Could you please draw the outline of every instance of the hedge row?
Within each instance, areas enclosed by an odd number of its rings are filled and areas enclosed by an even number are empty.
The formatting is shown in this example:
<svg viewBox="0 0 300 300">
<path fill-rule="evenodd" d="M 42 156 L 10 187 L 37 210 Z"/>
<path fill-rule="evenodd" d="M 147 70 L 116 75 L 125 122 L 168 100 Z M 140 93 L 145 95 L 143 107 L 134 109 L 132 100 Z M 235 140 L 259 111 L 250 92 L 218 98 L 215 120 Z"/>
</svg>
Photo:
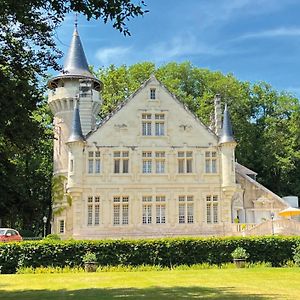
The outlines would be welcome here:
<svg viewBox="0 0 300 300">
<path fill-rule="evenodd" d="M 88 251 L 95 252 L 99 265 L 128 265 L 135 266 L 145 264 L 167 266 L 171 266 L 184 264 L 189 265 L 201 263 L 219 264 L 232 261 L 231 252 L 238 246 L 245 248 L 250 255 L 249 261 L 254 262 L 270 262 L 274 266 L 278 266 L 293 258 L 293 249 L 300 244 L 300 237 L 279 237 L 272 236 L 268 237 L 226 238 L 175 238 L 144 240 L 112 240 L 90 241 L 41 241 L 14 243 L 4 243 L 0 244 L 0 269 L 1 273 L 15 273 L 18 267 L 25 267 L 56 266 L 61 267 L 68 266 L 73 267 L 82 265 L 82 256 Z"/>
</svg>

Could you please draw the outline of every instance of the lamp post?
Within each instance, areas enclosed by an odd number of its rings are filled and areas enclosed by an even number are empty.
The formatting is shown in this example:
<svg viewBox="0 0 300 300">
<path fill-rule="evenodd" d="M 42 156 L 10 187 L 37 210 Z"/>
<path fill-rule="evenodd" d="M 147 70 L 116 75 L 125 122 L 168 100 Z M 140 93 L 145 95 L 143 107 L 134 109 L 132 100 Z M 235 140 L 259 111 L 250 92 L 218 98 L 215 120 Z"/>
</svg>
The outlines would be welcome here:
<svg viewBox="0 0 300 300">
<path fill-rule="evenodd" d="M 43 237 L 47 236 L 46 235 L 46 228 L 47 218 L 45 215 L 43 218 L 43 225 L 44 223 L 43 232 Z"/>
<path fill-rule="evenodd" d="M 271 221 L 272 235 L 274 235 L 274 226 L 273 222 L 274 218 L 274 212 L 271 212 Z"/>
</svg>

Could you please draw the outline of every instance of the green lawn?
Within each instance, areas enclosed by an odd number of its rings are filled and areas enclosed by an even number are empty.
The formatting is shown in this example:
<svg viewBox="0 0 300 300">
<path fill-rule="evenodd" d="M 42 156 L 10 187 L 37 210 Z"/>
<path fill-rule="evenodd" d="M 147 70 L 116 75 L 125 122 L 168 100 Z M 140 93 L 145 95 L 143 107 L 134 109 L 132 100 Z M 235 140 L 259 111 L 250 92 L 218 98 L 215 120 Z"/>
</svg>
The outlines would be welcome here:
<svg viewBox="0 0 300 300">
<path fill-rule="evenodd" d="M 300 268 L 253 268 L 251 269 L 222 269 L 159 271 L 141 272 L 111 272 L 89 273 L 43 274 L 0 275 L 0 299 L 42 300 L 53 299 L 57 300 L 64 299 L 88 300 L 95 299 L 153 299 L 157 300 L 164 299 L 245 299 L 300 299 Z"/>
</svg>

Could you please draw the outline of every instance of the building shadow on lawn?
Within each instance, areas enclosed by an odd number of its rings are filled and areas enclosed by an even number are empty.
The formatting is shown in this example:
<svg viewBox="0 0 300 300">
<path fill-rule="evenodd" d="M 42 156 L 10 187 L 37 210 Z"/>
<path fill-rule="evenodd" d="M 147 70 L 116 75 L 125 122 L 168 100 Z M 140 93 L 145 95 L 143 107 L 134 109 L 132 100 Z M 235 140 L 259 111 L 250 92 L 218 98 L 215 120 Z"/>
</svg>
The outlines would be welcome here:
<svg viewBox="0 0 300 300">
<path fill-rule="evenodd" d="M 110 299 L 151 299 L 155 300 L 172 299 L 210 299 L 227 300 L 231 299 L 236 300 L 247 300 L 245 299 L 257 300 L 272 299 L 270 298 L 278 299 L 277 295 L 258 295 L 254 293 L 248 294 L 240 294 L 235 292 L 233 287 L 220 288 L 192 287 L 153 287 L 149 288 L 123 288 L 125 289 L 117 288 L 97 288 L 73 290 L 40 290 L 6 291 L 0 290 L 0 299 L 11 300 L 17 299 L 28 300 L 47 300 L 51 299 L 60 300 L 94 300 L 99 299 L 103 300 Z"/>
</svg>

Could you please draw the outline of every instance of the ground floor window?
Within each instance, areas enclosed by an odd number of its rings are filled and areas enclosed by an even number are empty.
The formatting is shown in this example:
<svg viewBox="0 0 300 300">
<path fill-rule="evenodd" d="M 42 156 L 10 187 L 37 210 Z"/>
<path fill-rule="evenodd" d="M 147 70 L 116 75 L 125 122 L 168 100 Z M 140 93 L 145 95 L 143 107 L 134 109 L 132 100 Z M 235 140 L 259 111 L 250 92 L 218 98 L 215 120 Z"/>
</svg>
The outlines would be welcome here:
<svg viewBox="0 0 300 300">
<path fill-rule="evenodd" d="M 179 202 L 178 218 L 178 222 L 181 224 L 186 223 L 194 223 L 194 200 L 193 196 L 189 195 L 190 196 L 179 196 L 178 200 Z"/>
<path fill-rule="evenodd" d="M 207 195 L 206 198 L 206 216 L 207 222 L 208 224 L 217 223 L 219 222 L 219 209 L 218 196 L 216 195 Z"/>
<path fill-rule="evenodd" d="M 164 196 L 158 196 L 154 197 L 150 196 L 143 196 L 142 199 L 142 223 L 145 224 L 150 224 L 154 223 L 158 224 L 162 224 L 166 223 L 166 197 Z"/>
<path fill-rule="evenodd" d="M 65 220 L 62 219 L 58 221 L 58 230 L 60 234 L 64 234 L 65 232 Z"/>
<path fill-rule="evenodd" d="M 100 196 L 89 196 L 87 202 L 87 225 L 89 226 L 96 225 L 100 225 Z"/>
<path fill-rule="evenodd" d="M 129 224 L 129 197 L 127 196 L 115 196 L 113 199 L 113 225 L 125 225 Z"/>
</svg>

